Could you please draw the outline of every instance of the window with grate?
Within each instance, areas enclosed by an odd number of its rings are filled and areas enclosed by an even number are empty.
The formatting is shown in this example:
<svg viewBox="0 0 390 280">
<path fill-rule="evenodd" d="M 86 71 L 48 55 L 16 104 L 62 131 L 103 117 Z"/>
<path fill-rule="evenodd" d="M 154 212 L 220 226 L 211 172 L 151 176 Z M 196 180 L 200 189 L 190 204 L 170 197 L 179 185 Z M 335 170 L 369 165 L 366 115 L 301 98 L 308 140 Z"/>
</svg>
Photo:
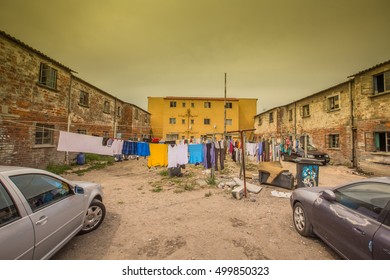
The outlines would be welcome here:
<svg viewBox="0 0 390 280">
<path fill-rule="evenodd" d="M 57 83 L 57 70 L 56 70 L 46 64 L 42 63 L 41 62 L 40 67 L 39 84 L 43 85 L 52 89 L 56 89 Z"/>
<path fill-rule="evenodd" d="M 87 107 L 89 106 L 89 93 L 82 91 L 80 91 L 80 95 L 79 104 L 80 105 Z"/>
<path fill-rule="evenodd" d="M 302 116 L 305 117 L 309 117 L 310 115 L 310 107 L 308 103 L 306 106 L 305 104 L 302 108 Z"/>
<path fill-rule="evenodd" d="M 329 148 L 333 149 L 337 149 L 340 148 L 339 138 L 339 134 L 330 134 L 329 137 Z"/>
<path fill-rule="evenodd" d="M 383 73 L 376 75 L 373 77 L 374 87 L 374 95 L 389 91 L 390 91 L 390 70 Z"/>
<path fill-rule="evenodd" d="M 54 125 L 51 125 L 38 123 L 37 125 L 36 123 L 35 138 L 35 145 L 53 145 L 54 141 Z"/>
<path fill-rule="evenodd" d="M 340 108 L 339 99 L 339 95 L 334 95 L 336 96 L 332 96 L 327 98 L 328 104 L 328 111 L 338 110 Z"/>
<path fill-rule="evenodd" d="M 109 101 L 105 101 L 104 104 L 103 112 L 106 113 L 110 113 L 110 102 Z"/>
</svg>

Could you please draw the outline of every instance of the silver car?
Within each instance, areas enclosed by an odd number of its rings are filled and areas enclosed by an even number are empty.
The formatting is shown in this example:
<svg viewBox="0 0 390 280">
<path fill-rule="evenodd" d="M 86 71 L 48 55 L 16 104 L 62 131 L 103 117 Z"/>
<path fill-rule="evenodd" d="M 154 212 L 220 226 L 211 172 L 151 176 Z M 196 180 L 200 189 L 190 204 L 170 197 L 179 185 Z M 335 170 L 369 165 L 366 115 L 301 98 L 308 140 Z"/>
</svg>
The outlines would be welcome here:
<svg viewBox="0 0 390 280">
<path fill-rule="evenodd" d="M 300 235 L 307 236 L 315 235 L 320 238 L 337 252 L 342 257 L 346 259 L 390 259 L 390 177 L 383 177 L 381 178 L 372 178 L 350 183 L 334 188 L 311 187 L 305 188 L 299 188 L 293 191 L 290 200 L 293 211 L 293 220 L 295 228 Z"/>
<path fill-rule="evenodd" d="M 72 182 L 52 173 L 42 170 L 29 168 L 5 166 L 0 166 L 0 259 L 48 259 L 52 256 L 73 237 L 77 234 L 88 233 L 98 228 L 105 218 L 106 210 L 102 202 L 103 196 L 102 188 L 99 184 L 84 182 Z"/>
</svg>

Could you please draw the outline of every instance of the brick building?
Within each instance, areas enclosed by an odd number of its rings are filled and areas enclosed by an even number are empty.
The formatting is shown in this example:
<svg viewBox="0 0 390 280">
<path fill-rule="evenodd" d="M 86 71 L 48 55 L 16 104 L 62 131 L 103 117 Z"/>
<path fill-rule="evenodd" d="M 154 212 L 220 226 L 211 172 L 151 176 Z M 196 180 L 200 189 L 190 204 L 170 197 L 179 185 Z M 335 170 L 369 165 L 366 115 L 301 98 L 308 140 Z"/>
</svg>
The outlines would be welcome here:
<svg viewBox="0 0 390 280">
<path fill-rule="evenodd" d="M 166 97 L 148 97 L 148 110 L 152 115 L 152 126 L 154 138 L 163 138 L 169 140 L 201 138 L 209 134 L 217 134 L 221 135 L 225 132 L 243 129 L 253 128 L 253 117 L 256 113 L 257 99 L 243 98 L 228 98 L 196 97 L 181 97 L 170 96 Z M 226 123 L 225 120 L 225 112 L 226 114 Z"/>
<path fill-rule="evenodd" d="M 347 81 L 283 106 L 277 107 L 255 116 L 255 122 L 256 134 L 259 138 L 279 140 L 285 138 L 302 140 L 306 134 L 310 143 L 329 154 L 333 164 L 340 164 L 355 167 L 361 170 L 379 175 L 390 175 L 390 112 L 389 108 L 390 104 L 390 60 L 351 76 Z"/>
<path fill-rule="evenodd" d="M 127 103 L 75 76 L 73 70 L 5 33 L 0 30 L 0 162 L 4 165 L 17 165 L 44 168 L 51 163 L 56 164 L 65 162 L 65 153 L 57 151 L 59 131 L 65 131 L 76 132 L 90 135 L 116 137 L 124 139 L 135 138 L 147 138 L 150 134 L 150 113 L 132 104 Z"/>
</svg>

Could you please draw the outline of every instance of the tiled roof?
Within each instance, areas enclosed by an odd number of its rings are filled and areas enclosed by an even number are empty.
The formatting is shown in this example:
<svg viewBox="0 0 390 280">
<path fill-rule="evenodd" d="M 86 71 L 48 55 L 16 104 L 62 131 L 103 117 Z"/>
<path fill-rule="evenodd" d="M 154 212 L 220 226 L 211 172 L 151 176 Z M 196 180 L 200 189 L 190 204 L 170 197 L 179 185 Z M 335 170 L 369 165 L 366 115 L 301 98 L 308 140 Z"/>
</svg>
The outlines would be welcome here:
<svg viewBox="0 0 390 280">
<path fill-rule="evenodd" d="M 54 63 L 71 72 L 77 73 L 77 72 L 64 65 L 57 61 L 53 59 L 39 51 L 33 48 L 19 40 L 6 33 L 5 32 L 0 30 L 0 36 L 1 36 L 31 51 L 32 51 L 37 54 Z"/>
<path fill-rule="evenodd" d="M 367 69 L 361 71 L 355 74 L 348 76 L 348 78 L 350 78 L 364 73 L 376 68 L 384 65 L 390 63 L 390 60 L 388 60 L 386 61 L 371 67 Z"/>
</svg>

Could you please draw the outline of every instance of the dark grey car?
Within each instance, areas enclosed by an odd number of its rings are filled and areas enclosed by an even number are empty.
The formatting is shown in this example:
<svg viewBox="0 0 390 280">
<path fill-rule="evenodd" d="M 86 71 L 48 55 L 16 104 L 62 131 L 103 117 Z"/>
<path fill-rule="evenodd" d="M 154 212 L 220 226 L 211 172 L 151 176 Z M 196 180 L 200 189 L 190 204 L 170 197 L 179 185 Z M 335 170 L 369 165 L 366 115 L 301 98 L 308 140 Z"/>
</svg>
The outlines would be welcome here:
<svg viewBox="0 0 390 280">
<path fill-rule="evenodd" d="M 336 251 L 342 257 L 346 259 L 390 259 L 390 177 L 379 177 L 359 181 L 332 188 L 315 187 L 309 188 L 299 188 L 293 191 L 290 200 L 293 211 L 293 220 L 295 228 L 302 236 L 317 236 Z"/>
</svg>

